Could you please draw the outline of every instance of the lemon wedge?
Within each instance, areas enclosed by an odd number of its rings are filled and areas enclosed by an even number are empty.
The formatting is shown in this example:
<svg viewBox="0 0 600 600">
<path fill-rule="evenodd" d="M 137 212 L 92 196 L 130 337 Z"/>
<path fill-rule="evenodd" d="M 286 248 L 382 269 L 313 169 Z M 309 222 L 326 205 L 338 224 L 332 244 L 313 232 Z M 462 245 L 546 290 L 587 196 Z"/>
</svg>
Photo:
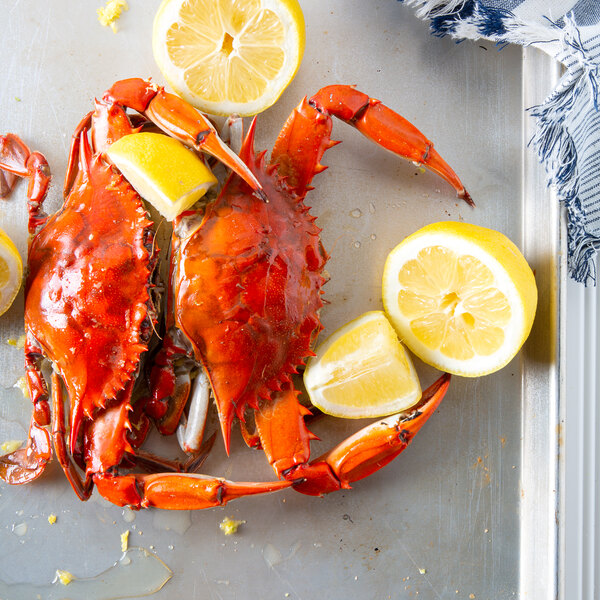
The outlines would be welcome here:
<svg viewBox="0 0 600 600">
<path fill-rule="evenodd" d="M 231 115 L 250 116 L 265 110 L 275 102 L 294 77 L 301 62 L 305 44 L 305 24 L 302 11 L 297 0 L 163 0 L 155 17 L 153 31 L 153 50 L 155 59 L 164 77 L 178 94 L 200 110 L 217 115 Z"/>
<path fill-rule="evenodd" d="M 419 380 L 411 360 L 383 311 L 372 311 L 364 314 L 340 328 L 317 348 L 315 357 L 309 359 L 304 375 L 304 382 L 312 404 L 328 414 L 339 417 L 354 418 L 378 417 L 396 413 L 411 407 L 419 400 L 421 393 Z"/>
<path fill-rule="evenodd" d="M 23 266 L 21 258 L 15 245 L 6 233 L 0 229 L 0 315 L 6 312 L 12 304 L 20 289 L 23 275 Z"/>
<path fill-rule="evenodd" d="M 112 163 L 116 165 L 140 196 L 150 203 L 169 221 L 190 207 L 197 201 L 216 183 L 217 179 L 199 157 L 177 140 L 161 134 L 145 132 L 124 136 L 112 144 L 106 152 Z"/>
<path fill-rule="evenodd" d="M 502 233 L 482 227 L 459 222 L 440 222 L 424 227 L 401 242 L 388 256 L 383 274 L 383 300 L 385 309 L 403 342 L 424 362 L 452 374 L 475 377 L 499 370 L 515 356 L 529 335 L 537 307 L 537 289 L 533 273 L 517 246 Z"/>
</svg>

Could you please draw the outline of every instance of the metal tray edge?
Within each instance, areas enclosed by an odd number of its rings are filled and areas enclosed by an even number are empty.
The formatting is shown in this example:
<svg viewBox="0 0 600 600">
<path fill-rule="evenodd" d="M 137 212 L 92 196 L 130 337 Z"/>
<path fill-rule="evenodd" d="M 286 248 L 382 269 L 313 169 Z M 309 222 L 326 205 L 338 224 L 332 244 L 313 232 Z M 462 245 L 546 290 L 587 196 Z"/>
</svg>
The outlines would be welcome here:
<svg viewBox="0 0 600 600">
<path fill-rule="evenodd" d="M 562 453 L 562 429 L 564 424 L 565 370 L 565 352 L 564 343 L 566 284 L 566 219 L 553 190 L 547 187 L 545 173 L 533 148 L 528 146 L 535 129 L 535 121 L 526 114 L 523 121 L 523 182 L 522 247 L 535 272 L 539 295 L 544 301 L 540 302 L 531 336 L 525 348 L 522 373 L 521 501 L 519 509 L 520 521 L 520 598 L 564 598 L 564 578 L 562 549 L 564 545 L 563 507 L 564 503 L 564 463 Z M 523 110 L 543 101 L 559 81 L 562 66 L 550 56 L 535 48 L 523 48 Z"/>
</svg>

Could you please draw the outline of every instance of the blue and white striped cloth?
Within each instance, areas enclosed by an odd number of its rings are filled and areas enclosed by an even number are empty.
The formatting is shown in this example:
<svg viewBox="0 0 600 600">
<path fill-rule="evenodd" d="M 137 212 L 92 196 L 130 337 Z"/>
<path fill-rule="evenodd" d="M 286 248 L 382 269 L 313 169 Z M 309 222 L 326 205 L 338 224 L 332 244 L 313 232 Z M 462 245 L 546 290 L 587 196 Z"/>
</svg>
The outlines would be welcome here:
<svg viewBox="0 0 600 600">
<path fill-rule="evenodd" d="M 439 36 L 450 35 L 458 39 L 486 38 L 502 45 L 512 43 L 537 46 L 557 58 L 565 67 L 565 72 L 556 89 L 540 106 L 532 107 L 529 111 L 537 121 L 537 131 L 532 141 L 547 172 L 549 184 L 555 186 L 559 199 L 566 206 L 568 215 L 568 266 L 570 274 L 577 282 L 596 283 L 594 258 L 600 246 L 600 38 L 600 0 L 400 0 L 415 8 L 417 16 L 430 20 L 432 33 Z"/>
</svg>

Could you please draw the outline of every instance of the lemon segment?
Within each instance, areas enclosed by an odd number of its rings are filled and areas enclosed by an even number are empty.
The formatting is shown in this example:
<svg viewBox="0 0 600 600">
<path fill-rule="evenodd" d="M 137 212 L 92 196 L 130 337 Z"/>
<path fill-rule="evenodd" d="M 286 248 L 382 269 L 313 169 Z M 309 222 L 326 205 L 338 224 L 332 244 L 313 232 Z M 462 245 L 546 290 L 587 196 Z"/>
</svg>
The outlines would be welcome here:
<svg viewBox="0 0 600 600">
<path fill-rule="evenodd" d="M 124 136 L 112 144 L 106 152 L 112 163 L 116 165 L 140 196 L 153 205 L 170 222 L 178 215 L 189 208 L 205 194 L 211 187 L 217 183 L 217 179 L 199 157 L 177 140 L 161 134 L 145 132 Z"/>
<path fill-rule="evenodd" d="M 305 22 L 298 0 L 163 0 L 155 17 L 153 31 L 153 50 L 155 59 L 165 78 L 178 94 L 202 111 L 217 115 L 237 114 L 241 116 L 255 115 L 273 104 L 295 76 L 302 59 L 305 43 Z"/>
<path fill-rule="evenodd" d="M 0 315 L 5 313 L 9 309 L 16 297 L 21 286 L 23 274 L 23 262 L 15 245 L 6 233 L 0 229 Z"/>
<path fill-rule="evenodd" d="M 304 383 L 313 405 L 327 413 L 338 417 L 355 418 L 380 417 L 402 411 L 414 405 L 421 396 L 420 384 L 412 362 L 384 313 L 380 310 L 366 313 L 339 329 L 317 348 L 316 355 L 308 361 L 304 376 Z"/>
<path fill-rule="evenodd" d="M 462 222 L 442 222 L 426 226 L 404 240 L 388 255 L 383 276 L 383 300 L 385 309 L 401 339 L 423 361 L 439 369 L 458 375 L 475 377 L 499 370 L 515 356 L 529 335 L 537 307 L 537 289 L 533 273 L 517 246 L 500 232 Z"/>
</svg>

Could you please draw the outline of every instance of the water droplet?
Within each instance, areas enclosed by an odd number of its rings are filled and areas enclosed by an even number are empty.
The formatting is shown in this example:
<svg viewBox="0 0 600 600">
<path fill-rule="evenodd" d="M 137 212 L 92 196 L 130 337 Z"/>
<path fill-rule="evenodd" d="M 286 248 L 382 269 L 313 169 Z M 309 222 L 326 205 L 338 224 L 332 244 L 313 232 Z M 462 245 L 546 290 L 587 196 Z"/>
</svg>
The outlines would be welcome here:
<svg viewBox="0 0 600 600">
<path fill-rule="evenodd" d="M 130 508 L 129 507 L 125 507 L 122 511 L 123 519 L 125 522 L 130 523 L 134 521 L 136 516 L 134 511 Z"/>
<path fill-rule="evenodd" d="M 353 244 L 354 247 L 358 249 L 359 248 L 361 247 L 361 242 L 359 241 L 355 241 Z"/>
<path fill-rule="evenodd" d="M 267 543 L 262 550 L 263 557 L 268 566 L 271 567 L 281 562 L 283 558 L 280 552 L 276 547 L 269 543 Z"/>
<path fill-rule="evenodd" d="M 24 536 L 27 532 L 27 527 L 28 529 L 27 523 L 20 523 L 18 524 L 13 524 L 12 529 L 13 533 L 18 536 L 20 537 Z"/>
<path fill-rule="evenodd" d="M 349 213 L 353 218 L 359 218 L 362 216 L 362 212 L 360 209 L 356 208 Z"/>
<path fill-rule="evenodd" d="M 371 240 L 376 240 L 377 238 L 376 234 L 371 234 L 370 237 Z"/>
<path fill-rule="evenodd" d="M 370 203 L 369 204 L 369 210 L 370 214 L 374 214 L 375 212 L 375 206 L 372 202 Z"/>
<path fill-rule="evenodd" d="M 182 535 L 188 530 L 191 525 L 191 513 L 188 509 L 187 511 L 155 511 L 153 517 L 153 524 L 156 529 L 162 529 L 168 531 L 172 530 Z"/>
</svg>

